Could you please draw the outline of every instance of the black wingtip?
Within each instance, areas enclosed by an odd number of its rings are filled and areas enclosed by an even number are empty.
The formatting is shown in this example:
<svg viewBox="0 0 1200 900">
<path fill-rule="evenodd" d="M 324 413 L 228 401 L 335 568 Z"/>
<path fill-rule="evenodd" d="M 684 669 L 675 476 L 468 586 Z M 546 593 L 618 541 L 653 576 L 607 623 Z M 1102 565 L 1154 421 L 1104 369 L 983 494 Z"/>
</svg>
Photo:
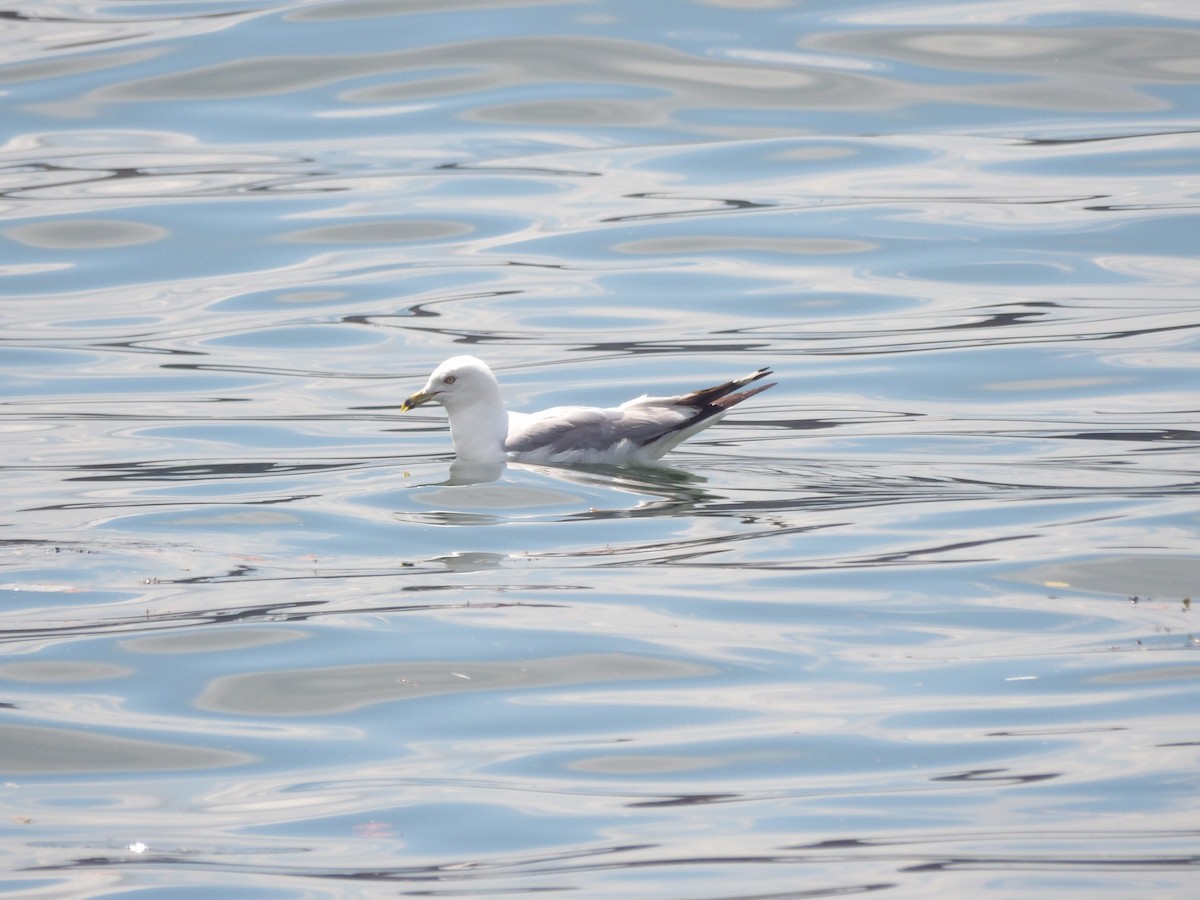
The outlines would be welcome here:
<svg viewBox="0 0 1200 900">
<path fill-rule="evenodd" d="M 712 405 L 724 409 L 728 409 L 737 404 L 778 384 L 773 382 L 745 391 L 730 394 L 712 401 Z M 765 374 L 771 374 L 769 373 L 764 370 Z"/>
<path fill-rule="evenodd" d="M 679 399 L 682 403 L 702 409 L 708 407 L 727 408 L 738 400 L 727 403 L 721 402 L 740 388 L 773 374 L 772 370 L 768 367 L 764 367 L 751 374 L 734 379 L 722 384 L 696 391 Z M 766 388 L 761 388 L 752 393 L 756 393 Z M 748 392 L 745 396 L 752 395 Z"/>
</svg>

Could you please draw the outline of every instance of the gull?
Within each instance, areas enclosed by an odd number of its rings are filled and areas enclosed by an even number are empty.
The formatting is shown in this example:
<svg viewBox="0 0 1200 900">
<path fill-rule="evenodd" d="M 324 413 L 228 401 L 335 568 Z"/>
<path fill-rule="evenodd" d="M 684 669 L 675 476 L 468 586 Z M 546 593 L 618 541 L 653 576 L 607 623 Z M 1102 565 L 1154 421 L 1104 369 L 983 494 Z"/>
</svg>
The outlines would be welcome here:
<svg viewBox="0 0 1200 900">
<path fill-rule="evenodd" d="M 470 356 L 455 356 L 438 365 L 423 388 L 406 399 L 400 409 L 404 412 L 429 402 L 441 404 L 447 411 L 455 455 L 460 462 L 499 463 L 507 460 L 531 463 L 622 463 L 651 464 L 681 442 L 720 420 L 731 407 L 774 385 L 768 384 L 744 391 L 737 390 L 772 373 L 768 367 L 713 387 L 673 397 L 653 397 L 644 395 L 613 408 L 561 406 L 530 414 L 506 411 L 497 379 L 485 362 Z"/>
</svg>

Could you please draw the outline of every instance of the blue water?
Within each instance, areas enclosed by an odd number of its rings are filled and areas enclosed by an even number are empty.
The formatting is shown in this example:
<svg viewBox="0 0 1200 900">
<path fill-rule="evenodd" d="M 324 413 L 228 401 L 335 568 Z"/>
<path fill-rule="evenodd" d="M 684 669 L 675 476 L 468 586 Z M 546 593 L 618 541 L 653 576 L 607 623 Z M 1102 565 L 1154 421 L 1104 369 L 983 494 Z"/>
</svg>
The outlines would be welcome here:
<svg viewBox="0 0 1200 900">
<path fill-rule="evenodd" d="M 1192 897 L 1200 886 L 1196 595 L 1199 590 L 1200 20 L 1192 3 L 593 2 L 18 3 L 0 31 L 0 622 L 0 893 L 46 897 L 519 896 L 738 898 L 847 896 Z M 488 360 L 514 410 L 684 392 L 770 365 L 778 383 L 650 468 L 510 466 L 491 481 L 456 478 L 444 413 L 397 408 L 442 359 L 467 352 Z"/>
</svg>

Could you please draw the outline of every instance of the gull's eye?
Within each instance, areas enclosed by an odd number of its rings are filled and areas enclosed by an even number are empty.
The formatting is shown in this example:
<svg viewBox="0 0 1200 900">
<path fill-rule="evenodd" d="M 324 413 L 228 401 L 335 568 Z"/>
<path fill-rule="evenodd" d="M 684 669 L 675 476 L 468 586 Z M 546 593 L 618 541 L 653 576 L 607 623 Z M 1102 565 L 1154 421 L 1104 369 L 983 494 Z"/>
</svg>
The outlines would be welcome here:
<svg viewBox="0 0 1200 900">
<path fill-rule="evenodd" d="M 449 385 L 454 384 L 457 378 L 453 375 L 448 375 L 443 378 L 443 383 Z"/>
</svg>

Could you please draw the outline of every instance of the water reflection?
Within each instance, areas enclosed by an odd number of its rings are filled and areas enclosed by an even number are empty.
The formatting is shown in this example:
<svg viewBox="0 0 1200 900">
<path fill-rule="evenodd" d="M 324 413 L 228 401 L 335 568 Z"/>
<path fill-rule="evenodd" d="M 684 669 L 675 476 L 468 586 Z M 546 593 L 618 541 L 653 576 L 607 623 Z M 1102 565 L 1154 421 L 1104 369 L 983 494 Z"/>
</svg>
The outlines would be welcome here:
<svg viewBox="0 0 1200 900">
<path fill-rule="evenodd" d="M 961 95 L 948 97 L 942 87 L 932 89 L 940 98 L 979 103 L 1002 103 L 1034 108 L 1097 112 L 1122 112 L 1163 109 L 1166 104 L 1149 90 L 1151 84 L 1193 84 L 1197 75 L 1190 32 L 1148 25 L 1128 33 L 1107 28 L 1009 29 L 993 27 L 983 31 L 975 29 L 886 29 L 822 34 L 806 42 L 809 46 L 826 51 L 848 53 L 930 69 L 984 72 L 1006 75 L 1006 83 L 971 84 L 971 100 Z"/>
<path fill-rule="evenodd" d="M 148 243 L 163 239 L 168 234 L 165 229 L 133 222 L 124 222 L 116 220 L 69 220 L 58 222 L 50 222 L 11 227 L 4 230 L 3 234 L 10 239 L 30 247 L 41 249 L 99 249 Z"/>
<path fill-rule="evenodd" d="M 695 512 L 719 498 L 699 487 L 707 478 L 665 465 L 644 467 L 599 465 L 557 466 L 514 463 L 486 464 L 456 461 L 449 466 L 450 478 L 430 485 L 414 484 L 406 500 L 417 509 L 396 513 L 400 521 L 419 521 L 446 525 L 461 524 L 493 525 L 508 522 L 543 520 L 563 521 L 651 515 L 683 515 Z"/>
<path fill-rule="evenodd" d="M 52 774 L 95 774 L 109 772 L 153 772 L 218 768 L 242 765 L 253 761 L 253 757 L 245 753 L 99 734 L 76 730 L 4 724 L 0 728 L 0 766 L 13 776 L 42 776 Z"/>
<path fill-rule="evenodd" d="M 199 709 L 242 715 L 296 716 L 325 715 L 349 712 L 369 705 L 441 695 L 493 691 L 507 691 L 630 680 L 639 681 L 696 677 L 712 673 L 710 669 L 681 662 L 624 656 L 599 656 L 583 654 L 560 658 L 487 662 L 472 660 L 403 663 L 252 673 L 225 677 L 212 682 L 195 702 Z"/>
<path fill-rule="evenodd" d="M 449 477 L 444 484 L 451 485 L 459 485 L 482 484 L 496 481 L 501 478 L 506 468 L 506 463 L 488 463 L 456 460 L 449 466 Z"/>
</svg>

